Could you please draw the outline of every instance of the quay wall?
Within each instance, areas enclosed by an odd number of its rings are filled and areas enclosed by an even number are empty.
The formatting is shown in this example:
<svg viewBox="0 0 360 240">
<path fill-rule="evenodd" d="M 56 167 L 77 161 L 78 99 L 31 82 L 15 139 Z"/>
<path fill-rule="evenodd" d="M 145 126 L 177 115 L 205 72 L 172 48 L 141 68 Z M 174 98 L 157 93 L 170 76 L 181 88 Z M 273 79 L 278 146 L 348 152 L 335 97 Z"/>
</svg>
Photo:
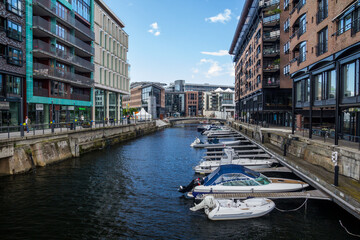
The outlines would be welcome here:
<svg viewBox="0 0 360 240">
<path fill-rule="evenodd" d="M 22 138 L 6 139 L 0 140 L 0 176 L 17 174 L 26 172 L 36 167 L 43 167 L 49 164 L 65 160 L 74 157 L 78 157 L 82 154 L 95 150 L 101 149 L 108 145 L 119 143 L 127 140 L 136 138 L 156 131 L 164 127 L 156 127 L 155 122 L 147 122 L 149 123 L 132 124 L 124 126 L 112 126 L 101 128 L 92 128 L 76 131 L 72 131 L 60 133 L 31 136 Z"/>
<path fill-rule="evenodd" d="M 274 146 L 283 151 L 286 143 L 286 152 L 289 154 L 315 165 L 321 166 L 330 172 L 334 172 L 334 164 L 331 157 L 333 152 L 338 151 L 338 158 L 339 174 L 360 181 L 360 151 L 349 148 L 336 146 L 331 144 L 305 138 L 296 135 L 292 135 L 290 130 L 268 129 L 236 122 L 232 122 L 231 126 L 237 130 L 259 142 L 263 139 L 264 143 L 269 143 Z"/>
</svg>

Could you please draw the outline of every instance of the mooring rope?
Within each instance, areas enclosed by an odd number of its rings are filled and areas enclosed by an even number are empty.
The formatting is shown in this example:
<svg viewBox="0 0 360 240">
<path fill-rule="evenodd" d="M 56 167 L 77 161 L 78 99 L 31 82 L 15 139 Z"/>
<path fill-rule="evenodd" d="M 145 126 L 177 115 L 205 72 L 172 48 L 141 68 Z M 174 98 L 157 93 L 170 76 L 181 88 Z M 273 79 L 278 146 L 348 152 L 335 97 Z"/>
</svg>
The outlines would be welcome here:
<svg viewBox="0 0 360 240">
<path fill-rule="evenodd" d="M 276 209 L 281 212 L 289 212 L 296 211 L 300 209 L 307 203 L 308 199 L 307 197 L 305 201 L 303 202 L 305 203 L 300 204 L 302 205 L 297 208 L 289 210 L 284 210 L 280 209 L 275 206 L 275 210 Z"/>
<path fill-rule="evenodd" d="M 354 233 L 349 232 L 345 226 L 344 227 L 341 220 L 339 220 L 340 225 L 344 228 L 347 233 L 352 236 L 359 237 L 360 239 L 360 235 L 352 234 Z"/>
</svg>

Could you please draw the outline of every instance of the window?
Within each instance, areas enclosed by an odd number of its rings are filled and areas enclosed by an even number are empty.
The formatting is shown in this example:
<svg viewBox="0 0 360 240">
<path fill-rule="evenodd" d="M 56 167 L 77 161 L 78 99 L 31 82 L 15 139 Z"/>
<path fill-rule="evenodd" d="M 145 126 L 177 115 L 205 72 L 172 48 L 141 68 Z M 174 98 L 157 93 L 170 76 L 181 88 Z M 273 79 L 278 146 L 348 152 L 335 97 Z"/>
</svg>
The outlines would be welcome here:
<svg viewBox="0 0 360 240">
<path fill-rule="evenodd" d="M 296 82 L 296 101 L 299 102 L 310 102 L 310 79 L 306 79 L 304 80 L 303 80 Z"/>
<path fill-rule="evenodd" d="M 102 69 L 101 67 L 99 73 L 100 71 L 99 81 L 100 79 L 100 84 L 102 84 Z"/>
<path fill-rule="evenodd" d="M 315 76 L 315 100 L 322 100 L 322 93 L 323 79 L 323 75 L 321 74 Z"/>
<path fill-rule="evenodd" d="M 284 52 L 285 54 L 289 53 L 290 47 L 290 41 L 289 41 L 285 44 L 284 45 Z"/>
<path fill-rule="evenodd" d="M 22 1 L 20 0 L 7 0 L 7 10 L 12 12 L 16 14 L 21 16 L 22 14 Z"/>
<path fill-rule="evenodd" d="M 303 43 L 300 43 L 299 51 L 299 55 L 298 62 L 300 63 L 306 61 L 306 42 L 301 42 Z"/>
<path fill-rule="evenodd" d="M 67 32 L 66 28 L 63 26 L 57 23 L 56 24 L 56 35 L 58 35 L 60 37 L 65 39 Z"/>
<path fill-rule="evenodd" d="M 336 89 L 336 71 L 334 70 L 327 72 L 327 98 L 330 99 L 335 99 Z"/>
<path fill-rule="evenodd" d="M 328 46 L 328 29 L 327 27 L 318 32 L 318 39 L 317 52 L 317 56 L 318 56 L 325 53 L 328 49 L 327 44 Z"/>
<path fill-rule="evenodd" d="M 104 46 L 102 45 L 103 43 L 103 38 L 102 40 L 103 36 L 103 31 L 100 31 L 100 41 L 99 39 L 100 46 Z"/>
<path fill-rule="evenodd" d="M 70 10 L 68 9 L 63 5 L 57 1 L 56 2 L 56 14 L 60 17 L 66 20 L 68 20 L 69 17 L 70 19 Z"/>
<path fill-rule="evenodd" d="M 8 63 L 11 64 L 21 66 L 23 65 L 22 55 L 22 51 L 18 49 L 12 47 L 8 47 Z"/>
<path fill-rule="evenodd" d="M 357 17 L 353 17 L 353 13 L 354 15 L 356 11 L 354 11 L 355 9 L 355 7 L 353 6 L 349 9 L 343 14 L 339 17 L 338 22 L 338 28 L 337 35 L 339 35 L 345 32 L 350 29 L 351 29 L 352 25 L 352 20 L 356 18 Z"/>
<path fill-rule="evenodd" d="M 317 24 L 318 24 L 324 20 L 326 17 L 327 19 L 328 13 L 328 0 L 320 0 L 318 3 L 318 11 L 316 16 L 317 18 Z"/>
<path fill-rule="evenodd" d="M 90 22 L 90 0 L 73 0 L 72 3 L 73 9 L 81 16 L 86 20 L 89 22 Z"/>
<path fill-rule="evenodd" d="M 283 70 L 284 71 L 284 75 L 289 75 L 290 71 L 290 65 L 289 64 L 285 66 Z"/>
<path fill-rule="evenodd" d="M 355 62 L 351 63 L 349 63 L 342 66 L 342 73 L 343 91 L 343 97 L 351 97 L 355 96 Z"/>
<path fill-rule="evenodd" d="M 51 81 L 51 95 L 54 96 L 64 97 L 66 94 L 65 87 L 65 83 L 60 82 L 56 81 Z"/>
<path fill-rule="evenodd" d="M 18 77 L 7 75 L 6 78 L 6 84 L 7 94 L 10 94 L 21 95 L 21 79 L 22 78 Z"/>
<path fill-rule="evenodd" d="M 288 18 L 284 23 L 284 31 L 287 32 L 289 31 L 290 23 L 290 19 Z"/>
<path fill-rule="evenodd" d="M 7 22 L 7 36 L 10 38 L 20 41 L 22 41 L 22 29 L 21 25 L 20 25 L 9 20 Z"/>
<path fill-rule="evenodd" d="M 299 22 L 298 37 L 305 33 L 306 31 L 306 14 L 305 14 L 301 16 Z"/>
<path fill-rule="evenodd" d="M 284 10 L 288 10 L 289 6 L 289 1 L 291 0 L 284 0 Z"/>
<path fill-rule="evenodd" d="M 304 82 L 300 81 L 298 82 L 296 82 L 296 102 L 302 102 L 302 87 L 303 89 L 302 83 Z"/>
</svg>

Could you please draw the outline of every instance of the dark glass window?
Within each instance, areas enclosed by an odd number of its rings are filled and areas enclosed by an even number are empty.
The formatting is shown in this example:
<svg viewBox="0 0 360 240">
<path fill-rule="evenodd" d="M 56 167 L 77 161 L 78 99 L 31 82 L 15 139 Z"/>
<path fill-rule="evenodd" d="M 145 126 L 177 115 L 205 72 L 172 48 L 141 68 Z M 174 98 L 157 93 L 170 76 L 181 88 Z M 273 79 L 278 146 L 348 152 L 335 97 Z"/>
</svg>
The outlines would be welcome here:
<svg viewBox="0 0 360 240">
<path fill-rule="evenodd" d="M 7 75 L 6 78 L 6 82 L 7 94 L 11 94 L 20 95 L 21 93 L 21 79 L 22 78 L 18 77 Z"/>
<path fill-rule="evenodd" d="M 353 63 L 344 64 L 342 67 L 342 73 L 343 91 L 343 97 L 351 97 L 355 96 L 355 62 L 351 62 Z"/>
<path fill-rule="evenodd" d="M 7 10 L 12 12 L 16 14 L 21 16 L 22 14 L 22 4 L 21 0 L 7 0 Z"/>
<path fill-rule="evenodd" d="M 3 79 L 4 77 L 1 73 L 0 76 L 0 96 L 4 96 L 4 82 Z"/>
<path fill-rule="evenodd" d="M 300 42 L 299 53 L 299 61 L 300 63 L 305 61 L 306 59 L 306 42 L 302 42 L 301 44 Z"/>
<path fill-rule="evenodd" d="M 328 48 L 328 29 L 327 27 L 318 32 L 318 37 L 317 54 L 318 56 L 326 52 L 327 52 Z"/>
<path fill-rule="evenodd" d="M 22 29 L 21 25 L 20 25 L 9 20 L 7 22 L 7 36 L 10 38 L 20 41 L 22 41 Z"/>
<path fill-rule="evenodd" d="M 51 81 L 51 95 L 54 96 L 58 96 L 62 97 L 65 96 L 66 93 L 65 88 L 65 84 L 61 82 L 55 81 Z"/>
<path fill-rule="evenodd" d="M 86 20 L 90 22 L 90 0 L 73 0 L 72 4 L 75 11 Z"/>
<path fill-rule="evenodd" d="M 21 50 L 12 47 L 8 47 L 8 63 L 16 65 L 21 66 L 23 65 L 22 54 L 23 54 Z"/>
<path fill-rule="evenodd" d="M 322 91 L 323 83 L 323 75 L 321 74 L 315 76 L 315 100 L 322 100 L 322 95 L 323 95 Z"/>
<path fill-rule="evenodd" d="M 58 2 L 56 2 L 56 14 L 60 17 L 66 20 L 68 20 L 70 17 L 70 13 L 69 8 L 68 10 L 65 6 Z"/>
</svg>

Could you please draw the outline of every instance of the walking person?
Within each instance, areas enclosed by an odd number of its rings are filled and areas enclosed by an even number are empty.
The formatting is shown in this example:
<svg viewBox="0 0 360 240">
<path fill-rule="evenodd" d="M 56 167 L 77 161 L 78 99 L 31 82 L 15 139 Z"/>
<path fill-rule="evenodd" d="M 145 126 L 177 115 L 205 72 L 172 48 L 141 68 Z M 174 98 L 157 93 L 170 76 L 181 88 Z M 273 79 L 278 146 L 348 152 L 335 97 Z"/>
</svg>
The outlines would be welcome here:
<svg viewBox="0 0 360 240">
<path fill-rule="evenodd" d="M 28 117 L 27 115 L 25 118 L 25 123 L 27 131 L 27 133 L 29 133 L 29 129 L 30 127 L 31 121 Z"/>
</svg>

